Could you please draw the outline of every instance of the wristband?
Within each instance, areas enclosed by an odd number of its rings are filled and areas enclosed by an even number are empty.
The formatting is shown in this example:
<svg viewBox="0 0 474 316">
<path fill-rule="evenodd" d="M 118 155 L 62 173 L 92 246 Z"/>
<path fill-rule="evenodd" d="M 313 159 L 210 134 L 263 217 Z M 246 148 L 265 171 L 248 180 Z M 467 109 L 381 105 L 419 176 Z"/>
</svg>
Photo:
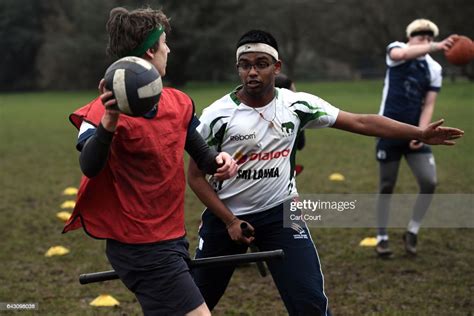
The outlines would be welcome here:
<svg viewBox="0 0 474 316">
<path fill-rule="evenodd" d="M 238 219 L 239 218 L 235 217 L 226 225 L 226 229 L 228 230 Z"/>
</svg>

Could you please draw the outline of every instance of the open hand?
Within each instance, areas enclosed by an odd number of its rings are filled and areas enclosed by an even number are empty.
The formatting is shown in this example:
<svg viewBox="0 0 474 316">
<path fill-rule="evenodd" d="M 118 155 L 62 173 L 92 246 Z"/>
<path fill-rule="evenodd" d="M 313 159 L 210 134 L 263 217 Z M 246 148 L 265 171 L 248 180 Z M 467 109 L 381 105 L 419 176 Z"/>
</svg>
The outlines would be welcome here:
<svg viewBox="0 0 474 316">
<path fill-rule="evenodd" d="M 464 131 L 456 128 L 448 127 L 440 127 L 444 123 L 444 119 L 429 124 L 426 128 L 422 130 L 422 135 L 420 139 L 421 142 L 432 145 L 454 145 L 456 142 L 453 140 L 460 138 L 464 135 Z"/>
</svg>

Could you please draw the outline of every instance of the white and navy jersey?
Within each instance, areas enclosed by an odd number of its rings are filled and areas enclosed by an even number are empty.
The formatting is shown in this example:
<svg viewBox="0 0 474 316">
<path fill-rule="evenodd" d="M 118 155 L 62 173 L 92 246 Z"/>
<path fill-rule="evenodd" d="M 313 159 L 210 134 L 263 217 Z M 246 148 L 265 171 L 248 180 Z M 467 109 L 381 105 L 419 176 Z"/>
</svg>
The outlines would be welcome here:
<svg viewBox="0 0 474 316">
<path fill-rule="evenodd" d="M 442 67 L 428 55 L 422 56 L 416 59 L 401 61 L 395 61 L 390 58 L 390 50 L 396 47 L 404 48 L 408 44 L 401 42 L 394 42 L 387 46 L 386 64 L 388 68 L 385 79 L 383 93 L 382 101 L 379 114 L 406 123 L 413 125 L 418 125 L 422 107 L 424 103 L 425 95 L 430 91 L 439 91 L 442 84 Z"/>
<path fill-rule="evenodd" d="M 320 128 L 332 126 L 336 120 L 339 110 L 325 101 L 316 96 L 300 92 L 296 93 L 289 90 L 276 88 L 275 98 L 268 104 L 259 108 L 252 108 L 240 102 L 236 96 L 237 90 L 218 100 L 204 110 L 200 119 L 201 123 L 197 129 L 208 143 L 218 151 L 224 151 L 232 155 L 239 165 L 238 176 L 218 183 L 211 177 L 210 182 L 220 198 L 236 215 L 240 215 L 261 212 L 277 205 L 297 195 L 294 177 L 294 172 L 296 148 L 295 140 L 299 131 L 304 128 Z"/>
</svg>

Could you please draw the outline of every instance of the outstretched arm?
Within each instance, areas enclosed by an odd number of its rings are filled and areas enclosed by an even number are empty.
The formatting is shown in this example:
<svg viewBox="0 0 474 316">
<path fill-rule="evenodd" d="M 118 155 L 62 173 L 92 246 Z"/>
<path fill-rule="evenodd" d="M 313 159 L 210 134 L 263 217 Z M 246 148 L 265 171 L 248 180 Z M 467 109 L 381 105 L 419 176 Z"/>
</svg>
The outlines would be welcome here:
<svg viewBox="0 0 474 316">
<path fill-rule="evenodd" d="M 426 144 L 437 145 L 441 144 L 446 145 L 455 145 L 454 140 L 463 136 L 464 132 L 456 128 L 446 127 L 441 127 L 444 121 L 443 119 L 432 123 L 424 128 L 403 123 L 391 119 L 380 115 L 370 114 L 356 114 L 344 111 L 340 111 L 335 123 L 332 127 L 343 130 L 364 135 L 385 138 L 405 139 L 409 140 L 416 139 L 421 141 Z"/>
<path fill-rule="evenodd" d="M 390 50 L 390 59 L 397 61 L 414 59 L 424 55 L 438 51 L 445 51 L 449 49 L 454 43 L 459 36 L 457 35 L 452 35 L 439 42 L 433 42 L 425 44 L 414 45 L 410 45 L 406 47 L 395 47 Z"/>
</svg>

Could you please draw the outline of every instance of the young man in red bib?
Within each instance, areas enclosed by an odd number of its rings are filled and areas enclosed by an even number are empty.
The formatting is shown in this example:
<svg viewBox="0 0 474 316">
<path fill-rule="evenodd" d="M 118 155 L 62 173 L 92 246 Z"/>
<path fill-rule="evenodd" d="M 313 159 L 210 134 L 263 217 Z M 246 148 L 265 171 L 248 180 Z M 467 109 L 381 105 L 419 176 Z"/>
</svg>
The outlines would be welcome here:
<svg viewBox="0 0 474 316">
<path fill-rule="evenodd" d="M 172 88 L 163 88 L 158 106 L 141 117 L 125 116 L 113 107 L 116 103 L 111 92 L 106 90 L 103 79 L 99 85 L 101 96 L 71 114 L 70 120 L 79 131 L 77 147 L 80 152 L 80 163 L 83 175 L 74 212 L 64 229 L 64 233 L 81 227 L 92 237 L 107 240 L 106 253 L 111 264 L 124 284 L 136 295 L 145 315 L 211 315 L 203 298 L 193 281 L 187 264 L 189 257 L 184 221 L 184 206 L 185 180 L 183 158 L 185 149 L 196 161 L 203 172 L 225 179 L 235 175 L 237 168 L 235 161 L 226 153 L 218 153 L 207 145 L 195 129 L 199 122 L 195 116 L 193 102 L 186 94 Z M 123 8 L 116 8 L 111 11 L 107 26 L 109 38 L 108 53 L 116 57 L 133 56 L 141 57 L 154 65 L 162 77 L 166 74 L 167 57 L 170 50 L 166 43 L 166 33 L 170 28 L 168 19 L 161 11 L 148 8 L 129 11 Z"/>
</svg>

